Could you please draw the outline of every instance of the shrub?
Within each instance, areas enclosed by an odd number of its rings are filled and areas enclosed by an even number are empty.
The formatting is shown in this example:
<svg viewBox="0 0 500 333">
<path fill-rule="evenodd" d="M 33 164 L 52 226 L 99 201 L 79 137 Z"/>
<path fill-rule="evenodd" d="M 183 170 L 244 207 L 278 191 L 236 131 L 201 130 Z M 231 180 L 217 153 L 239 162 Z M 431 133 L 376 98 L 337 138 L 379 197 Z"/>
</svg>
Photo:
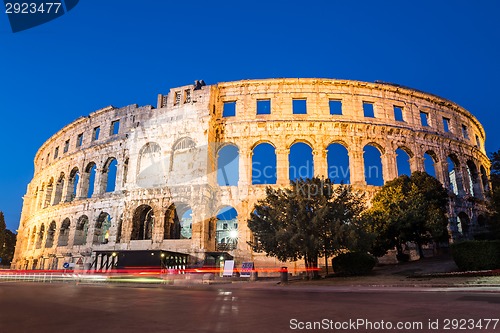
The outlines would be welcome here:
<svg viewBox="0 0 500 333">
<path fill-rule="evenodd" d="M 397 262 L 408 262 L 410 259 L 410 255 L 405 253 L 399 253 L 396 255 L 396 259 L 399 261 Z"/>
<path fill-rule="evenodd" d="M 358 252 L 349 252 L 347 253 L 341 254 L 332 259 L 332 266 L 336 274 L 345 275 L 366 275 L 372 270 L 376 263 L 376 259 L 372 256 L 366 253 Z"/>
<path fill-rule="evenodd" d="M 463 271 L 488 270 L 500 268 L 500 241 L 465 241 L 463 242 L 455 243 L 450 246 L 452 252 L 452 256 L 459 269 Z"/>
</svg>

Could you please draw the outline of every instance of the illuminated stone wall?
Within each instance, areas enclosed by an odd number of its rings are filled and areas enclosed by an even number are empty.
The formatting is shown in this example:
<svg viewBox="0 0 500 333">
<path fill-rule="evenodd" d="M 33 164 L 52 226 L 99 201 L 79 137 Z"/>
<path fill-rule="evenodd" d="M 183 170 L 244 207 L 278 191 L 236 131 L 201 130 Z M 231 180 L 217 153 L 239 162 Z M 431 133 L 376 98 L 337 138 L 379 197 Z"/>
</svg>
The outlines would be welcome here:
<svg viewBox="0 0 500 333">
<path fill-rule="evenodd" d="M 63 128 L 43 144 L 35 156 L 35 174 L 26 191 L 13 268 L 60 269 L 64 262 L 76 262 L 81 258 L 86 265 L 94 262 L 94 251 L 135 250 L 166 250 L 192 254 L 191 264 L 203 259 L 205 252 L 225 251 L 236 257 L 237 265 L 249 259 L 261 266 L 281 266 L 281 262 L 251 252 L 247 243 L 252 237 L 245 223 L 257 200 L 263 197 L 266 184 L 252 184 L 252 161 L 260 144 L 267 144 L 276 156 L 276 182 L 270 186 L 286 186 L 289 182 L 289 155 L 292 146 L 298 142 L 306 144 L 312 149 L 311 174 L 327 177 L 331 168 L 328 162 L 328 146 L 339 143 L 346 151 L 349 162 L 348 182 L 372 195 L 379 187 L 366 183 L 364 151 L 367 146 L 374 147 L 380 155 L 381 166 L 380 176 L 385 182 L 398 176 L 397 154 L 407 155 L 410 171 L 426 171 L 425 155 L 430 160 L 435 176 L 448 188 L 452 199 L 449 210 L 450 234 L 454 239 L 468 237 L 480 229 L 483 219 L 490 164 L 484 150 L 485 133 L 480 123 L 471 113 L 452 102 L 430 94 L 391 84 L 325 79 L 271 79 L 228 82 L 207 86 L 201 83 L 172 89 L 167 95 L 158 95 L 158 107 L 131 105 L 123 108 L 107 107 L 77 120 Z M 237 151 L 237 174 L 228 187 L 218 181 L 220 152 L 229 147 Z M 237 225 L 238 243 L 222 244 L 220 235 L 228 234 L 217 221 L 217 216 L 226 207 L 233 207 L 237 213 L 237 223 L 231 222 L 230 226 Z M 294 100 L 306 107 L 305 114 L 294 114 Z M 234 114 L 224 114 L 230 107 Z M 265 111 L 257 113 L 262 104 Z M 83 133 L 81 145 L 78 138 Z"/>
</svg>

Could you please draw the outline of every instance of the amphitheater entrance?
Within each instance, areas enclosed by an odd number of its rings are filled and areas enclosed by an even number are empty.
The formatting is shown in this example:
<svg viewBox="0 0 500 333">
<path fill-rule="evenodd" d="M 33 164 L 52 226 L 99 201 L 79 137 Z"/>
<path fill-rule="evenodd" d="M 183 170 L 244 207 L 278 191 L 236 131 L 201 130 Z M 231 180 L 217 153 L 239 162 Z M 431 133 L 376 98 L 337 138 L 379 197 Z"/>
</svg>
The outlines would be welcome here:
<svg viewBox="0 0 500 333">
<path fill-rule="evenodd" d="M 152 239 L 152 233 L 155 219 L 153 210 L 151 206 L 147 205 L 140 205 L 135 211 L 133 215 L 133 223 L 131 236 L 131 240 L 148 240 Z"/>
</svg>

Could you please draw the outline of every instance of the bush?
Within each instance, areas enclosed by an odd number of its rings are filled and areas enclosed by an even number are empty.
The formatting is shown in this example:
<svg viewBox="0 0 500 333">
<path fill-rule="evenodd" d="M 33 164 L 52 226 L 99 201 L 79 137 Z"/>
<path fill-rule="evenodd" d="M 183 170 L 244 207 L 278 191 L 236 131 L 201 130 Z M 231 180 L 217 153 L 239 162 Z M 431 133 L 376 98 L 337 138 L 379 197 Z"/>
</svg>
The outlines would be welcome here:
<svg viewBox="0 0 500 333">
<path fill-rule="evenodd" d="M 410 259 L 410 255 L 405 253 L 398 253 L 396 256 L 397 261 L 400 262 L 408 262 Z"/>
<path fill-rule="evenodd" d="M 336 274 L 345 275 L 366 275 L 372 270 L 376 263 L 376 259 L 372 256 L 366 253 L 358 252 L 349 252 L 347 253 L 341 254 L 332 259 L 332 266 Z"/>
<path fill-rule="evenodd" d="M 458 243 L 453 243 L 450 247 L 452 252 L 452 256 L 459 269 L 463 271 L 488 270 L 500 268 L 500 241 L 466 241 Z"/>
</svg>

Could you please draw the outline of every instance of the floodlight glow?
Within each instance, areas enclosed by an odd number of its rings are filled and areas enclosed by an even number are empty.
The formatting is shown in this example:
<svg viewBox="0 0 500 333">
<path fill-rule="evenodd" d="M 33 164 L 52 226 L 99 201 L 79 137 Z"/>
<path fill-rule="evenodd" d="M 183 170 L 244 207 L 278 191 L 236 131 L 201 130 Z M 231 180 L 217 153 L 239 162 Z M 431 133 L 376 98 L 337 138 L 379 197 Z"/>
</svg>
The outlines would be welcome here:
<svg viewBox="0 0 500 333">
<path fill-rule="evenodd" d="M 236 230 L 231 230 L 229 233 L 229 237 L 232 239 L 234 239 L 238 238 L 238 231 Z"/>
</svg>

